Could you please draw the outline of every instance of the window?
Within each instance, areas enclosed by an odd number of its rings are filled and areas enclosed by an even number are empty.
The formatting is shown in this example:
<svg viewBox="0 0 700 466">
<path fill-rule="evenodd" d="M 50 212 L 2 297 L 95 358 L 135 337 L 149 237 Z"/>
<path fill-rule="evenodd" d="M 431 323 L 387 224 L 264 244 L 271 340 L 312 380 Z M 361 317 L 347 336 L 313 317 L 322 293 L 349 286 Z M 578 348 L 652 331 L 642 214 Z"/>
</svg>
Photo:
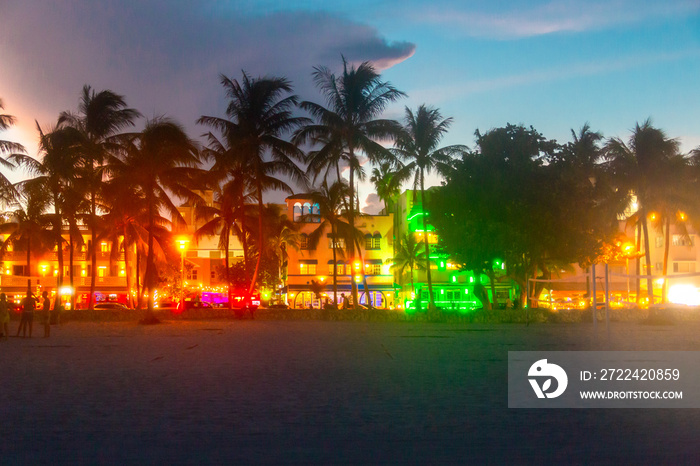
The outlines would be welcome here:
<svg viewBox="0 0 700 466">
<path fill-rule="evenodd" d="M 372 264 L 371 269 L 371 274 L 374 275 L 381 275 L 381 264 Z"/>
<path fill-rule="evenodd" d="M 346 245 L 345 244 L 345 239 L 343 238 L 337 238 L 335 239 L 335 243 L 334 242 L 332 237 L 329 237 L 328 247 L 329 249 L 333 249 L 335 244 L 335 250 L 336 249 L 345 249 Z"/>
<path fill-rule="evenodd" d="M 320 223 L 321 219 L 320 214 L 320 207 L 318 203 L 314 203 L 311 207 L 311 211 L 312 217 L 311 221 L 315 223 Z"/>
<path fill-rule="evenodd" d="M 673 262 L 673 273 L 696 273 L 696 266 L 695 262 L 685 261 L 687 262 Z"/>
<path fill-rule="evenodd" d="M 300 249 L 308 249 L 308 237 L 306 234 L 302 234 L 300 240 Z"/>
<path fill-rule="evenodd" d="M 104 253 L 109 252 L 109 248 L 107 243 L 106 242 L 102 242 L 100 245 L 101 249 L 99 250 Z"/>
<path fill-rule="evenodd" d="M 300 265 L 299 263 L 300 269 L 300 274 L 303 275 L 314 275 L 316 274 L 316 270 L 317 264 L 311 264 L 301 263 Z"/>
<path fill-rule="evenodd" d="M 213 269 L 210 273 L 210 278 L 211 280 L 215 280 L 216 278 L 216 273 Z"/>
<path fill-rule="evenodd" d="M 672 246 L 679 246 L 694 247 L 694 236 L 696 235 L 691 235 L 687 236 L 674 234 L 672 237 Z"/>
<path fill-rule="evenodd" d="M 664 243 L 664 237 L 662 236 L 656 236 L 655 240 L 655 244 L 656 248 L 660 248 L 663 247 Z"/>
<path fill-rule="evenodd" d="M 301 222 L 302 211 L 302 207 L 300 203 L 296 203 L 293 208 L 293 221 L 296 222 Z"/>
<path fill-rule="evenodd" d="M 198 273 L 197 269 L 193 269 L 187 273 L 187 279 L 190 280 L 195 280 L 195 282 L 198 278 Z"/>
<path fill-rule="evenodd" d="M 369 250 L 373 250 L 380 249 L 381 245 L 381 234 L 375 231 L 374 235 L 366 234 L 365 237 L 365 249 Z"/>
</svg>

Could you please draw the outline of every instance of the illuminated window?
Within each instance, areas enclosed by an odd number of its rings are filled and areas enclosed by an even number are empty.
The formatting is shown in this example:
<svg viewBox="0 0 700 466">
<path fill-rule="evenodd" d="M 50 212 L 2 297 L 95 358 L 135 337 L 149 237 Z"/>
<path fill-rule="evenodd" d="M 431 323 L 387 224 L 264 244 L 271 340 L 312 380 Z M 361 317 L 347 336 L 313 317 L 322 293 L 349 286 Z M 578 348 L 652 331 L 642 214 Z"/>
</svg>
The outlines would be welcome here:
<svg viewBox="0 0 700 466">
<path fill-rule="evenodd" d="M 328 247 L 329 249 L 333 249 L 335 243 L 335 249 L 345 249 L 346 245 L 345 240 L 344 238 L 336 238 L 334 242 L 332 237 L 329 237 Z"/>
<path fill-rule="evenodd" d="M 308 241 L 308 237 L 306 234 L 302 234 L 300 238 L 300 249 L 307 249 L 309 248 Z"/>
<path fill-rule="evenodd" d="M 371 270 L 371 274 L 374 275 L 381 275 L 381 264 L 372 264 Z"/>
<path fill-rule="evenodd" d="M 107 243 L 103 242 L 100 244 L 101 252 L 105 253 L 110 251 Z"/>
<path fill-rule="evenodd" d="M 316 264 L 299 263 L 300 270 L 300 274 L 303 275 L 315 275 L 316 273 L 316 268 L 317 270 Z"/>
<path fill-rule="evenodd" d="M 672 246 L 679 246 L 694 247 L 694 235 L 687 235 L 689 236 L 673 234 L 672 239 Z"/>
</svg>

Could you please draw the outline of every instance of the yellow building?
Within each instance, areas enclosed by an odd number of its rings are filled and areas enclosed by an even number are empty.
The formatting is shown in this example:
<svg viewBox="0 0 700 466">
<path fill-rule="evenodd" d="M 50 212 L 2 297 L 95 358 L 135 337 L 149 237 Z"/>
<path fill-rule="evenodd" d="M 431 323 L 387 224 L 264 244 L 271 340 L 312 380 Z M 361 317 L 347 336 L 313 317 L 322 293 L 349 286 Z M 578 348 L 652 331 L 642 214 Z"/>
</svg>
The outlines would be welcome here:
<svg viewBox="0 0 700 466">
<path fill-rule="evenodd" d="M 347 257 L 345 240 L 339 237 L 333 238 L 329 229 L 322 232 L 322 238 L 314 250 L 309 247 L 308 236 L 321 225 L 320 219 L 314 219 L 309 215 L 318 213 L 318 205 L 314 204 L 309 195 L 301 194 L 291 196 L 286 199 L 287 215 L 298 225 L 301 237 L 299 251 L 288 247 L 287 282 L 286 288 L 289 306 L 295 308 L 318 308 L 327 303 L 332 304 L 334 300 L 333 291 L 333 272 L 335 267 L 337 275 L 337 302 L 342 306 L 343 296 L 351 300 L 351 270 L 355 267 L 359 303 L 379 308 L 394 308 L 394 286 L 391 262 L 394 252 L 393 215 L 363 215 L 356 218 L 355 227 L 361 231 L 364 239 L 361 243 L 360 253 L 353 257 Z M 335 245 L 336 261 L 333 260 L 333 249 Z"/>
</svg>

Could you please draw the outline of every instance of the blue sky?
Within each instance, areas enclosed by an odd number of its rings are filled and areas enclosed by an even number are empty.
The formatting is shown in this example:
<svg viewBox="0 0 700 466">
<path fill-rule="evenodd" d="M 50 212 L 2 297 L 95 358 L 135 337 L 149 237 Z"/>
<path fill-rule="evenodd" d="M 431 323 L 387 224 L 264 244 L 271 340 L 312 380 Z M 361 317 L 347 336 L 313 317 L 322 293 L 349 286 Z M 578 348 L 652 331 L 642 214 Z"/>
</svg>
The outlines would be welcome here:
<svg viewBox="0 0 700 466">
<path fill-rule="evenodd" d="M 60 111 L 75 108 L 81 86 L 86 82 L 98 89 L 110 88 L 126 96 L 129 103 L 147 116 L 167 114 L 184 123 L 194 137 L 203 131 L 193 123 L 201 114 L 220 115 L 224 107 L 217 74 L 239 77 L 241 68 L 254 75 L 284 75 L 291 79 L 302 99 L 320 100 L 309 77 L 315 64 L 339 68 L 341 52 L 353 61 L 372 60 L 382 69 L 383 77 L 410 96 L 388 109 L 386 117 L 402 118 L 404 105 L 414 108 L 423 103 L 439 107 L 444 115 L 454 117 L 454 123 L 443 143 L 473 145 L 473 132 L 516 122 L 531 125 L 548 137 L 566 143 L 571 128 L 578 129 L 586 122 L 606 136 L 627 137 L 634 124 L 649 117 L 670 136 L 679 138 L 685 151 L 700 145 L 700 0 L 636 1 L 629 0 L 587 1 L 370 1 L 338 2 L 316 1 L 115 1 L 93 2 L 73 0 L 52 3 L 29 0 L 0 0 L 0 94 L 8 112 L 20 118 L 19 127 L 3 136 L 25 143 L 33 151 L 35 136 L 34 119 L 49 127 Z M 362 186 L 362 199 L 371 193 L 371 186 Z"/>
</svg>

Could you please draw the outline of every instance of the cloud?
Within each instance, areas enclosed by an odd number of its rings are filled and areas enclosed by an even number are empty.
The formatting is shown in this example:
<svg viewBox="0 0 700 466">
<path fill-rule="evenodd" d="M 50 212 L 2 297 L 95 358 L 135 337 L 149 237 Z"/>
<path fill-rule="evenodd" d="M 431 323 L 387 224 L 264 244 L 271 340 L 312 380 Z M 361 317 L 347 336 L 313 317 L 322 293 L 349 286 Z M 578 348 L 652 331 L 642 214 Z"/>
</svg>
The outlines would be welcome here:
<svg viewBox="0 0 700 466">
<path fill-rule="evenodd" d="M 365 200 L 365 205 L 361 208 L 362 212 L 367 214 L 374 215 L 378 214 L 384 207 L 384 203 L 376 193 L 370 193 Z"/>
<path fill-rule="evenodd" d="M 168 0 L 87 2 L 79 0 L 68 0 L 52 3 L 11 0 L 3 3 L 3 12 L 0 16 L 0 96 L 5 100 L 7 112 L 19 117 L 18 135 L 34 134 L 34 118 L 46 127 L 56 121 L 59 111 L 76 109 L 81 86 L 86 83 L 98 90 L 109 89 L 126 96 L 127 102 L 148 117 L 166 114 L 183 123 L 194 136 L 204 131 L 193 123 L 201 115 L 223 115 L 225 103 L 218 76 L 222 73 L 238 79 L 244 69 L 252 76 L 271 75 L 289 77 L 302 99 L 319 99 L 311 78 L 314 65 L 324 65 L 334 69 L 340 67 L 342 53 L 351 61 L 371 60 L 381 70 L 401 62 L 413 54 L 415 47 L 412 43 L 387 40 L 374 28 L 326 13 L 310 12 L 278 12 L 269 14 L 242 12 L 233 7 L 220 9 L 218 2 L 172 1 Z M 31 141 L 20 141 L 32 148 Z"/>
<path fill-rule="evenodd" d="M 514 39 L 556 33 L 574 33 L 583 31 L 604 29 L 619 24 L 626 24 L 677 16 L 700 11 L 700 3 L 695 0 L 672 0 L 661 2 L 649 0 L 593 0 L 584 2 L 575 0 L 556 0 L 539 3 L 527 2 L 515 2 L 508 10 L 490 11 L 473 4 L 468 10 L 461 6 L 432 7 L 413 16 L 416 22 L 426 22 L 441 26 L 448 31 L 474 37 L 483 37 L 499 39 Z"/>
</svg>

